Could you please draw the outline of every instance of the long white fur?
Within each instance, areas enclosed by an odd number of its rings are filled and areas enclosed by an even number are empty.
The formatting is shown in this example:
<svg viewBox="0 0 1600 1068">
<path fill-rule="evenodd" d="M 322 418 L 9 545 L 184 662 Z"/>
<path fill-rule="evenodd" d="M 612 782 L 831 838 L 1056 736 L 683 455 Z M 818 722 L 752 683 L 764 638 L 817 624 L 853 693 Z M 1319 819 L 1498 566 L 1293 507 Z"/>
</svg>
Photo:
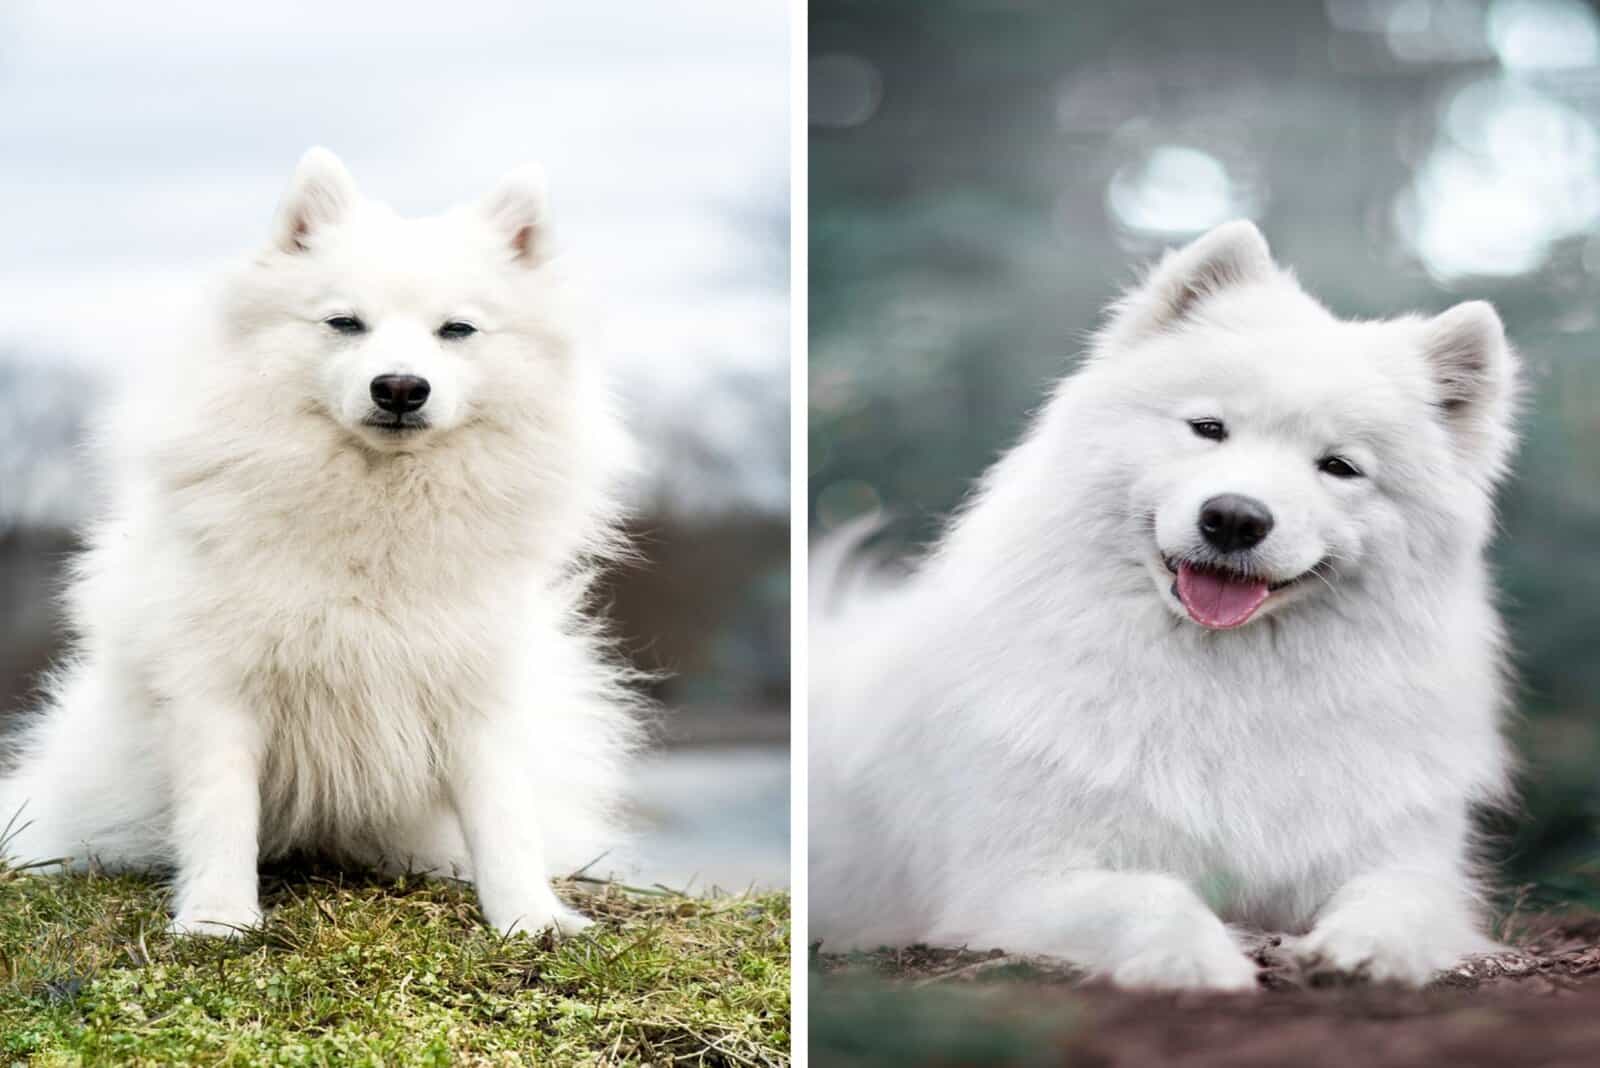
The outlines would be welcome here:
<svg viewBox="0 0 1600 1068">
<path fill-rule="evenodd" d="M 1473 871 L 1472 808 L 1506 797 L 1509 758 L 1499 729 L 1509 687 L 1483 550 L 1492 532 L 1492 492 L 1509 459 L 1515 392 L 1514 357 L 1488 304 L 1464 304 L 1438 317 L 1355 323 L 1334 318 L 1275 264 L 1254 226 L 1233 222 L 1168 255 L 1114 310 L 1083 365 L 1062 381 L 1021 442 L 990 471 L 947 534 L 907 580 L 836 598 L 837 574 L 815 574 L 811 696 L 811 932 L 828 950 L 925 942 L 1062 955 L 1128 986 L 1252 989 L 1257 979 L 1229 924 L 1291 933 L 1303 958 L 1378 978 L 1418 984 L 1464 955 L 1488 949 Z M 1198 553 L 1198 503 L 1219 492 L 1246 492 L 1268 503 L 1278 522 L 1251 565 L 1277 581 L 1320 566 L 1237 630 L 1211 631 L 1186 618 L 1161 559 Z M 1341 481 L 1316 468 L 1329 452 L 1355 460 L 1368 477 Z M 1223 444 L 1196 437 L 1187 420 L 1220 417 L 1231 435 Z"/>
<path fill-rule="evenodd" d="M 99 451 L 110 469 L 110 512 L 91 527 L 68 597 L 77 643 L 0 786 L 0 812 L 20 814 L 6 850 L 15 859 L 176 870 L 175 928 L 219 935 L 260 922 L 257 860 L 310 849 L 357 862 L 474 879 L 487 920 L 501 930 L 579 929 L 588 922 L 556 899 L 549 877 L 596 860 L 617 837 L 616 806 L 637 726 L 624 672 L 609 662 L 585 603 L 592 564 L 616 550 L 612 488 L 629 452 L 598 369 L 578 347 L 572 302 L 549 251 L 543 181 L 529 168 L 512 174 L 486 200 L 432 218 L 406 219 L 363 197 L 333 154 L 314 148 L 303 158 L 280 209 L 270 245 L 227 278 L 212 315 L 169 360 L 138 369 L 143 382 L 110 418 Z M 364 426 L 372 377 L 405 372 L 429 379 L 431 428 L 398 442 Z M 359 315 L 368 333 L 345 337 L 323 322 L 333 315 Z M 480 328 L 460 341 L 437 337 L 439 325 L 459 318 Z"/>
</svg>

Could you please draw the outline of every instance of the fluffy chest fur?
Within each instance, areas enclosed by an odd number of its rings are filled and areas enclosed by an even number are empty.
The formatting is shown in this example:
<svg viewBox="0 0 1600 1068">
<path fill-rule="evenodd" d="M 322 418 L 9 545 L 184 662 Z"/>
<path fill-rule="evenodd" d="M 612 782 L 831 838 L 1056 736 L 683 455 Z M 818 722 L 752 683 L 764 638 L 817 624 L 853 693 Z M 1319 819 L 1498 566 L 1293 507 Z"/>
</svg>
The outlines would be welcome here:
<svg viewBox="0 0 1600 1068">
<path fill-rule="evenodd" d="M 205 612 L 196 612 L 192 595 L 181 600 L 185 614 L 170 621 L 200 660 L 189 671 L 215 677 L 259 718 L 262 735 L 262 848 L 268 856 L 298 846 L 334 848 L 405 819 L 440 794 L 441 774 L 463 717 L 484 715 L 504 702 L 504 675 L 529 622 L 528 599 L 536 595 L 537 570 L 507 511 L 482 482 L 470 480 L 451 455 L 373 459 L 345 449 L 295 471 L 259 471 L 247 460 L 213 467 L 166 488 L 173 507 L 147 537 L 163 541 L 188 589 L 205 591 Z"/>
<path fill-rule="evenodd" d="M 832 773 L 853 784 L 857 811 L 872 813 L 919 878 L 947 882 L 941 900 L 984 892 L 966 873 L 993 871 L 997 862 L 1044 871 L 1091 867 L 1176 873 L 1197 888 L 1223 916 L 1276 929 L 1296 929 L 1353 871 L 1403 853 L 1418 833 L 1460 834 L 1469 803 L 1493 800 L 1504 787 L 1506 759 L 1497 727 L 1499 695 L 1497 631 L 1468 593 L 1450 621 L 1423 629 L 1418 615 L 1392 619 L 1329 612 L 1240 633 L 1212 634 L 1176 623 L 1139 588 L 1120 593 L 1112 584 L 1084 601 L 1101 609 L 1035 615 L 1026 629 L 990 618 L 979 595 L 961 597 L 973 616 L 936 613 L 922 598 L 949 592 L 932 588 L 889 599 L 858 618 L 848 661 L 875 665 L 852 694 L 825 687 L 821 701 L 876 710 L 868 722 L 838 727 L 862 745 L 834 746 Z"/>
<path fill-rule="evenodd" d="M 241 694 L 262 718 L 265 743 L 262 779 L 264 852 L 273 853 L 294 845 L 335 841 L 392 823 L 435 797 L 460 718 L 484 713 L 493 696 L 494 657 L 500 643 L 492 635 L 492 611 L 466 601 L 397 606 L 378 597 L 371 602 L 285 605 L 252 621 L 241 645 L 252 652 L 240 678 Z"/>
</svg>

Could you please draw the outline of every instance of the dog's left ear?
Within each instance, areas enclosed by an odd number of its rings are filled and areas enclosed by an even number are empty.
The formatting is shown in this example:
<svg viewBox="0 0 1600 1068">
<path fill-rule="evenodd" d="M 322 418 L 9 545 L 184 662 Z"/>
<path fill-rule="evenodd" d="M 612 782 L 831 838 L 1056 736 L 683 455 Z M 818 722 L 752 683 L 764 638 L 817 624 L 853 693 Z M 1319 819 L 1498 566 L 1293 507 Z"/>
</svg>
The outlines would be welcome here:
<svg viewBox="0 0 1600 1068">
<path fill-rule="evenodd" d="M 525 164 L 504 177 L 499 184 L 481 203 L 480 208 L 492 225 L 501 235 L 512 258 L 517 262 L 530 267 L 543 262 L 548 257 L 547 184 L 543 169 L 533 164 Z"/>
<path fill-rule="evenodd" d="M 1206 298 L 1235 286 L 1270 279 L 1276 271 L 1266 239 L 1251 221 L 1237 220 L 1218 226 L 1182 248 L 1167 253 L 1142 282 L 1114 306 L 1110 320 L 1102 336 L 1102 348 L 1111 351 L 1176 325 L 1192 314 Z"/>
<path fill-rule="evenodd" d="M 1502 322 L 1491 304 L 1479 300 L 1460 304 L 1425 322 L 1421 349 L 1435 385 L 1435 401 L 1447 426 L 1452 430 L 1463 454 L 1497 471 L 1507 457 L 1511 442 L 1510 426 L 1515 394 L 1516 359 L 1507 341 Z"/>
</svg>

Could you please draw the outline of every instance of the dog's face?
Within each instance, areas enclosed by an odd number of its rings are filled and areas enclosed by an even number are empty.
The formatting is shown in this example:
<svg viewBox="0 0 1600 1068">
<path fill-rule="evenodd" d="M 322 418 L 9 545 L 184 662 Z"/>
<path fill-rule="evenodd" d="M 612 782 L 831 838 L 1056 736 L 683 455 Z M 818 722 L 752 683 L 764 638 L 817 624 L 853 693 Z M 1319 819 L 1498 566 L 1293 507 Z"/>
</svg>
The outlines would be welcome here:
<svg viewBox="0 0 1600 1068">
<path fill-rule="evenodd" d="M 405 219 L 360 195 L 344 166 L 326 150 L 312 150 L 301 162 L 279 211 L 273 243 L 231 290 L 230 327 L 246 335 L 259 368 L 266 405 L 294 405 L 331 420 L 361 446 L 384 452 L 421 450 L 474 422 L 539 423 L 550 408 L 568 402 L 567 352 L 559 334 L 549 329 L 543 182 L 531 169 L 514 173 L 485 201 L 432 218 Z"/>
<path fill-rule="evenodd" d="M 1277 611 L 1360 568 L 1370 549 L 1403 538 L 1405 519 L 1401 500 L 1384 489 L 1397 474 L 1396 453 L 1408 447 L 1408 429 L 1427 403 L 1407 404 L 1400 387 L 1369 366 L 1361 347 L 1382 343 L 1358 327 L 1329 322 L 1307 330 L 1234 331 L 1204 326 L 1183 337 L 1184 355 L 1150 352 L 1153 393 L 1145 395 L 1137 418 L 1146 437 L 1147 458 L 1129 489 L 1129 508 L 1148 520 L 1147 566 L 1168 605 L 1201 625 L 1226 630 Z"/>
<path fill-rule="evenodd" d="M 1474 512 L 1440 495 L 1483 499 L 1499 472 L 1509 440 L 1511 360 L 1498 319 L 1486 304 L 1467 304 L 1431 320 L 1355 323 L 1336 320 L 1274 266 L 1258 233 L 1247 224 L 1210 235 L 1163 263 L 1143 288 L 1122 305 L 1089 370 L 1096 403 L 1078 410 L 1103 413 L 1104 424 L 1084 431 L 1107 446 L 1126 486 L 1130 546 L 1163 601 L 1179 616 L 1211 629 L 1238 628 L 1310 597 L 1338 595 L 1341 585 L 1371 575 L 1378 561 L 1389 566 L 1425 558 L 1424 545 L 1469 536 Z"/>
</svg>

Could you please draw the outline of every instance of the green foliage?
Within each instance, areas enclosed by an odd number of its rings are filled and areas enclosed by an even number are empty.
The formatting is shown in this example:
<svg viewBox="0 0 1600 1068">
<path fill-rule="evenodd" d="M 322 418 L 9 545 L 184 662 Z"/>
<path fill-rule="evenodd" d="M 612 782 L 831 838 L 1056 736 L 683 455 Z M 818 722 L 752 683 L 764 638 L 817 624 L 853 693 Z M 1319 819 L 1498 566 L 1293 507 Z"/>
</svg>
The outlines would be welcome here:
<svg viewBox="0 0 1600 1068">
<path fill-rule="evenodd" d="M 96 874 L 53 879 L 0 870 L 0 1061 L 37 1064 L 388 1065 L 666 1063 L 717 1065 L 785 1064 L 789 1042 L 789 900 L 784 893 L 704 899 L 604 884 L 567 884 L 560 891 L 601 922 L 583 937 L 557 943 L 547 935 L 502 937 L 482 924 L 470 887 L 418 878 L 389 881 L 328 871 L 283 871 L 267 878 L 268 924 L 234 941 L 175 939 L 166 933 L 167 890 L 144 878 Z"/>
<path fill-rule="evenodd" d="M 977 1065 L 982 1064 L 1061 1064 L 1058 1046 L 1073 1037 L 1080 1026 L 1081 1008 L 1068 996 L 1043 1005 L 1030 997 L 1019 1003 L 1015 990 L 1000 983 L 919 990 L 866 979 L 820 982 L 812 980 L 810 1055 L 819 1063 L 844 1066 L 923 1064 Z"/>
</svg>

